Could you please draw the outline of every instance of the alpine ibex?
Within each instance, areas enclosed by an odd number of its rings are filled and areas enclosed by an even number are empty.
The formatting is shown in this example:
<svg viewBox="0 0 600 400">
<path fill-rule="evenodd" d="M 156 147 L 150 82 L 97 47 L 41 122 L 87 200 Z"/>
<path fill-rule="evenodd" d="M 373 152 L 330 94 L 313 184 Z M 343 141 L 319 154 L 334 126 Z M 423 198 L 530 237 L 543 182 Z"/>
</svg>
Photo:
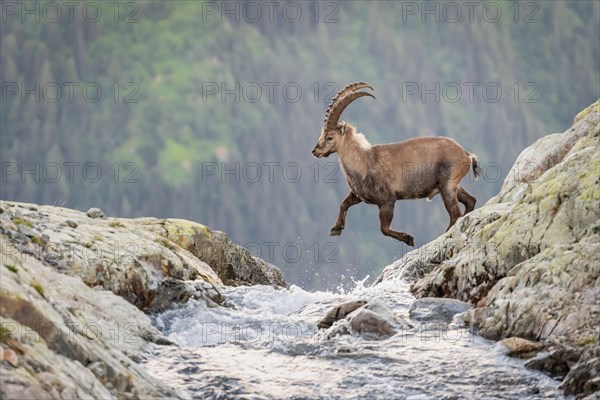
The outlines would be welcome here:
<svg viewBox="0 0 600 400">
<path fill-rule="evenodd" d="M 316 158 L 326 157 L 333 153 L 338 153 L 341 168 L 350 187 L 350 192 L 341 204 L 338 219 L 329 234 L 333 236 L 340 235 L 345 225 L 346 214 L 350 207 L 361 202 L 378 205 L 379 209 L 380 227 L 383 234 L 404 242 L 408 245 L 414 246 L 414 237 L 407 233 L 391 230 L 390 225 L 393 218 L 394 207 L 396 200 L 427 198 L 431 200 L 437 193 L 441 194 L 446 209 L 450 217 L 449 230 L 462 215 L 458 202 L 465 206 L 465 215 L 473 210 L 477 199 L 459 185 L 471 167 L 476 178 L 481 172 L 475 155 L 468 152 L 454 140 L 446 137 L 426 137 L 410 139 L 402 142 L 382 145 L 371 145 L 355 127 L 343 121 L 338 122 L 343 111 L 354 100 L 364 96 L 374 97 L 371 93 L 359 90 L 365 88 L 374 89 L 363 81 L 346 86 L 334 97 L 326 112 L 324 123 L 320 137 L 312 152 Z"/>
</svg>

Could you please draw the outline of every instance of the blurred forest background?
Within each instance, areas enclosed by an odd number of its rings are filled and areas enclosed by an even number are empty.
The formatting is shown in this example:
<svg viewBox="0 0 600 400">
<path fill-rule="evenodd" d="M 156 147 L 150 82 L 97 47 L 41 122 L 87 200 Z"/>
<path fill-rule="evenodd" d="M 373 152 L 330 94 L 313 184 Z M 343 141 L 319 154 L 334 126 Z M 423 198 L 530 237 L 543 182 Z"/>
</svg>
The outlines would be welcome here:
<svg viewBox="0 0 600 400">
<path fill-rule="evenodd" d="M 2 198 L 77 208 L 101 207 L 108 216 L 136 217 L 143 216 L 186 218 L 226 232 L 235 241 L 283 269 L 288 281 L 310 289 L 331 288 L 376 273 L 411 249 L 380 234 L 377 207 L 363 204 L 350 209 L 342 237 L 327 236 L 348 188 L 334 156 L 317 161 L 310 152 L 320 133 L 325 109 L 334 92 L 350 82 L 367 81 L 374 86 L 377 100 L 361 99 L 347 109 L 342 118 L 358 127 L 372 143 L 394 142 L 416 136 L 443 135 L 452 137 L 480 158 L 485 173 L 482 180 L 464 183 L 481 205 L 496 193 L 519 151 L 541 136 L 569 128 L 576 113 L 600 97 L 600 1 L 482 2 L 471 11 L 462 3 L 358 1 L 293 2 L 260 2 L 141 1 L 137 2 L 81 2 L 72 10 L 58 2 L 61 14 L 46 2 L 3 3 L 0 45 L 2 90 L 1 121 Z M 420 245 L 444 232 L 449 218 L 438 195 L 431 203 L 422 200 L 398 202 L 393 227 L 413 234 Z"/>
</svg>

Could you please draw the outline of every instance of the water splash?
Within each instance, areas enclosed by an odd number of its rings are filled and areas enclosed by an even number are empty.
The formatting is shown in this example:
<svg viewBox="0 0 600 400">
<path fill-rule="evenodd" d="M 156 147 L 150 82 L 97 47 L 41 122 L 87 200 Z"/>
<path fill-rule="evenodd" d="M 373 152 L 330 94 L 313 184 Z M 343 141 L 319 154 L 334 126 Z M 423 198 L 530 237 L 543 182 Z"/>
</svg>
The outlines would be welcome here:
<svg viewBox="0 0 600 400">
<path fill-rule="evenodd" d="M 184 306 L 163 313 L 155 317 L 155 322 L 167 336 L 182 347 L 157 347 L 149 354 L 145 364 L 151 374 L 164 379 L 193 398 L 236 398 L 269 399 L 291 398 L 388 399 L 473 398 L 562 398 L 557 382 L 540 373 L 524 369 L 522 361 L 506 357 L 494 344 L 459 326 L 449 330 L 423 329 L 404 331 L 383 340 L 372 340 L 355 334 L 325 338 L 317 334 L 316 324 L 331 307 L 342 302 L 361 299 L 383 301 L 400 317 L 407 318 L 409 306 L 414 299 L 409 293 L 407 284 L 399 279 L 385 281 L 372 287 L 366 286 L 367 278 L 353 282 L 352 288 L 333 291 L 308 292 L 296 286 L 285 289 L 262 286 L 228 288 L 224 290 L 225 307 L 210 308 L 201 302 L 191 301 Z"/>
</svg>

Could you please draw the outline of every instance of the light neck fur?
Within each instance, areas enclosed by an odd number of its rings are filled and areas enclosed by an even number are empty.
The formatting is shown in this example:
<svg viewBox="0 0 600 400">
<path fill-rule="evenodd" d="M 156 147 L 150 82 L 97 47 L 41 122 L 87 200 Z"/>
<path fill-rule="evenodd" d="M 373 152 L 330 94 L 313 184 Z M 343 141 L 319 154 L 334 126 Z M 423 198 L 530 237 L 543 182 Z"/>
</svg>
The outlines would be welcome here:
<svg viewBox="0 0 600 400">
<path fill-rule="evenodd" d="M 339 158 L 342 169 L 346 176 L 348 176 L 348 172 L 357 173 L 362 176 L 365 175 L 369 167 L 369 159 L 368 155 L 371 145 L 363 134 L 358 132 L 356 128 L 350 124 L 346 124 L 345 133 L 341 138 L 342 139 L 337 153 Z"/>
</svg>

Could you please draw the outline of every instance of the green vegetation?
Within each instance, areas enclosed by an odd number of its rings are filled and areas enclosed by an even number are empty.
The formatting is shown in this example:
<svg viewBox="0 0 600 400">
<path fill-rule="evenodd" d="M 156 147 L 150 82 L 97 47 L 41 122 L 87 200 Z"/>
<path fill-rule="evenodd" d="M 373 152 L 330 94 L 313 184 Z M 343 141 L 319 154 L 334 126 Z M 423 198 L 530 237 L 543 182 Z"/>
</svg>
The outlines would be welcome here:
<svg viewBox="0 0 600 400">
<path fill-rule="evenodd" d="M 6 328 L 3 324 L 0 324 L 0 343 L 4 343 L 9 339 L 10 339 L 12 335 L 10 330 Z"/>
<path fill-rule="evenodd" d="M 109 226 L 113 228 L 121 228 L 126 226 L 119 221 L 111 221 L 110 223 L 109 221 Z"/>
<path fill-rule="evenodd" d="M 514 1 L 501 1 L 503 19 L 493 24 L 481 18 L 481 5 L 474 22 L 422 21 L 420 14 L 403 19 L 402 2 L 337 1 L 336 22 L 322 22 L 330 10 L 323 9 L 316 23 L 306 1 L 302 20 L 290 24 L 279 14 L 270 22 L 265 9 L 258 23 L 221 21 L 221 15 L 204 15 L 202 1 L 137 2 L 136 23 L 113 22 L 114 3 L 102 3 L 103 17 L 96 23 L 85 22 L 78 13 L 73 23 L 22 22 L 18 16 L 10 16 L 2 26 L 0 72 L 2 81 L 20 84 L 78 82 L 72 102 L 65 85 L 60 101 L 33 101 L 33 95 L 10 95 L 2 102 L 0 159 L 20 165 L 77 162 L 71 184 L 66 165 L 59 182 L 34 182 L 30 175 L 24 184 L 17 173 L 2 185 L 3 198 L 53 204 L 63 200 L 65 206 L 81 209 L 99 205 L 108 215 L 186 218 L 226 232 L 233 240 L 283 268 L 289 281 L 311 289 L 337 285 L 344 276 L 372 276 L 408 249 L 380 234 L 376 207 L 360 205 L 350 210 L 345 232 L 337 239 L 327 235 L 335 220 L 339 204 L 348 190 L 335 156 L 317 162 L 309 153 L 319 134 L 324 112 L 333 90 L 353 81 L 364 80 L 375 86 L 377 101 L 360 99 L 342 117 L 356 125 L 372 143 L 392 142 L 415 136 L 442 135 L 453 137 L 480 157 L 485 176 L 476 183 L 464 183 L 481 204 L 497 192 L 511 164 L 523 148 L 545 134 L 567 130 L 576 113 L 600 97 L 600 51 L 598 47 L 600 2 L 594 1 L 538 1 L 533 23 L 523 22 L 532 9 L 522 9 L 515 23 Z M 393 227 L 412 233 L 419 245 L 443 233 L 448 217 L 438 196 L 433 202 L 405 202 L 397 206 Z M 442 96 L 444 85 L 458 83 L 463 95 L 453 102 L 454 90 L 437 100 L 421 91 L 433 89 L 438 82 Z M 83 178 L 83 166 L 88 162 L 100 163 L 103 175 L 96 183 Z M 101 86 L 102 98 L 95 102 L 88 101 L 81 92 L 90 81 Z M 486 101 L 482 88 L 488 83 L 498 84 L 503 92 L 498 102 Z M 289 83 L 300 86 L 302 96 L 295 102 L 282 88 Z M 407 96 L 406 85 L 416 83 L 420 93 Z M 249 101 L 256 86 L 262 89 L 258 101 Z M 217 93 L 209 96 L 206 85 L 216 84 Z M 475 82 L 473 97 L 470 101 L 468 82 Z M 275 82 L 271 99 L 266 83 Z M 258 164 L 262 176 L 253 182 Z M 299 168 L 302 177 L 293 180 Z M 207 166 L 217 170 L 208 175 Z"/>
<path fill-rule="evenodd" d="M 578 344 L 583 347 L 588 345 L 597 343 L 598 339 L 595 337 L 589 337 L 584 339 Z"/>
<path fill-rule="evenodd" d="M 43 297 L 45 297 L 44 290 L 43 286 L 39 282 L 35 281 L 30 284 L 30 286 L 33 288 Z"/>
<path fill-rule="evenodd" d="M 17 266 L 10 264 L 4 264 L 5 267 L 10 271 L 14 273 L 18 273 L 18 270 Z"/>
<path fill-rule="evenodd" d="M 28 227 L 32 227 L 32 222 L 22 218 L 16 217 L 12 219 L 13 223 L 17 225 L 24 225 Z"/>
</svg>

